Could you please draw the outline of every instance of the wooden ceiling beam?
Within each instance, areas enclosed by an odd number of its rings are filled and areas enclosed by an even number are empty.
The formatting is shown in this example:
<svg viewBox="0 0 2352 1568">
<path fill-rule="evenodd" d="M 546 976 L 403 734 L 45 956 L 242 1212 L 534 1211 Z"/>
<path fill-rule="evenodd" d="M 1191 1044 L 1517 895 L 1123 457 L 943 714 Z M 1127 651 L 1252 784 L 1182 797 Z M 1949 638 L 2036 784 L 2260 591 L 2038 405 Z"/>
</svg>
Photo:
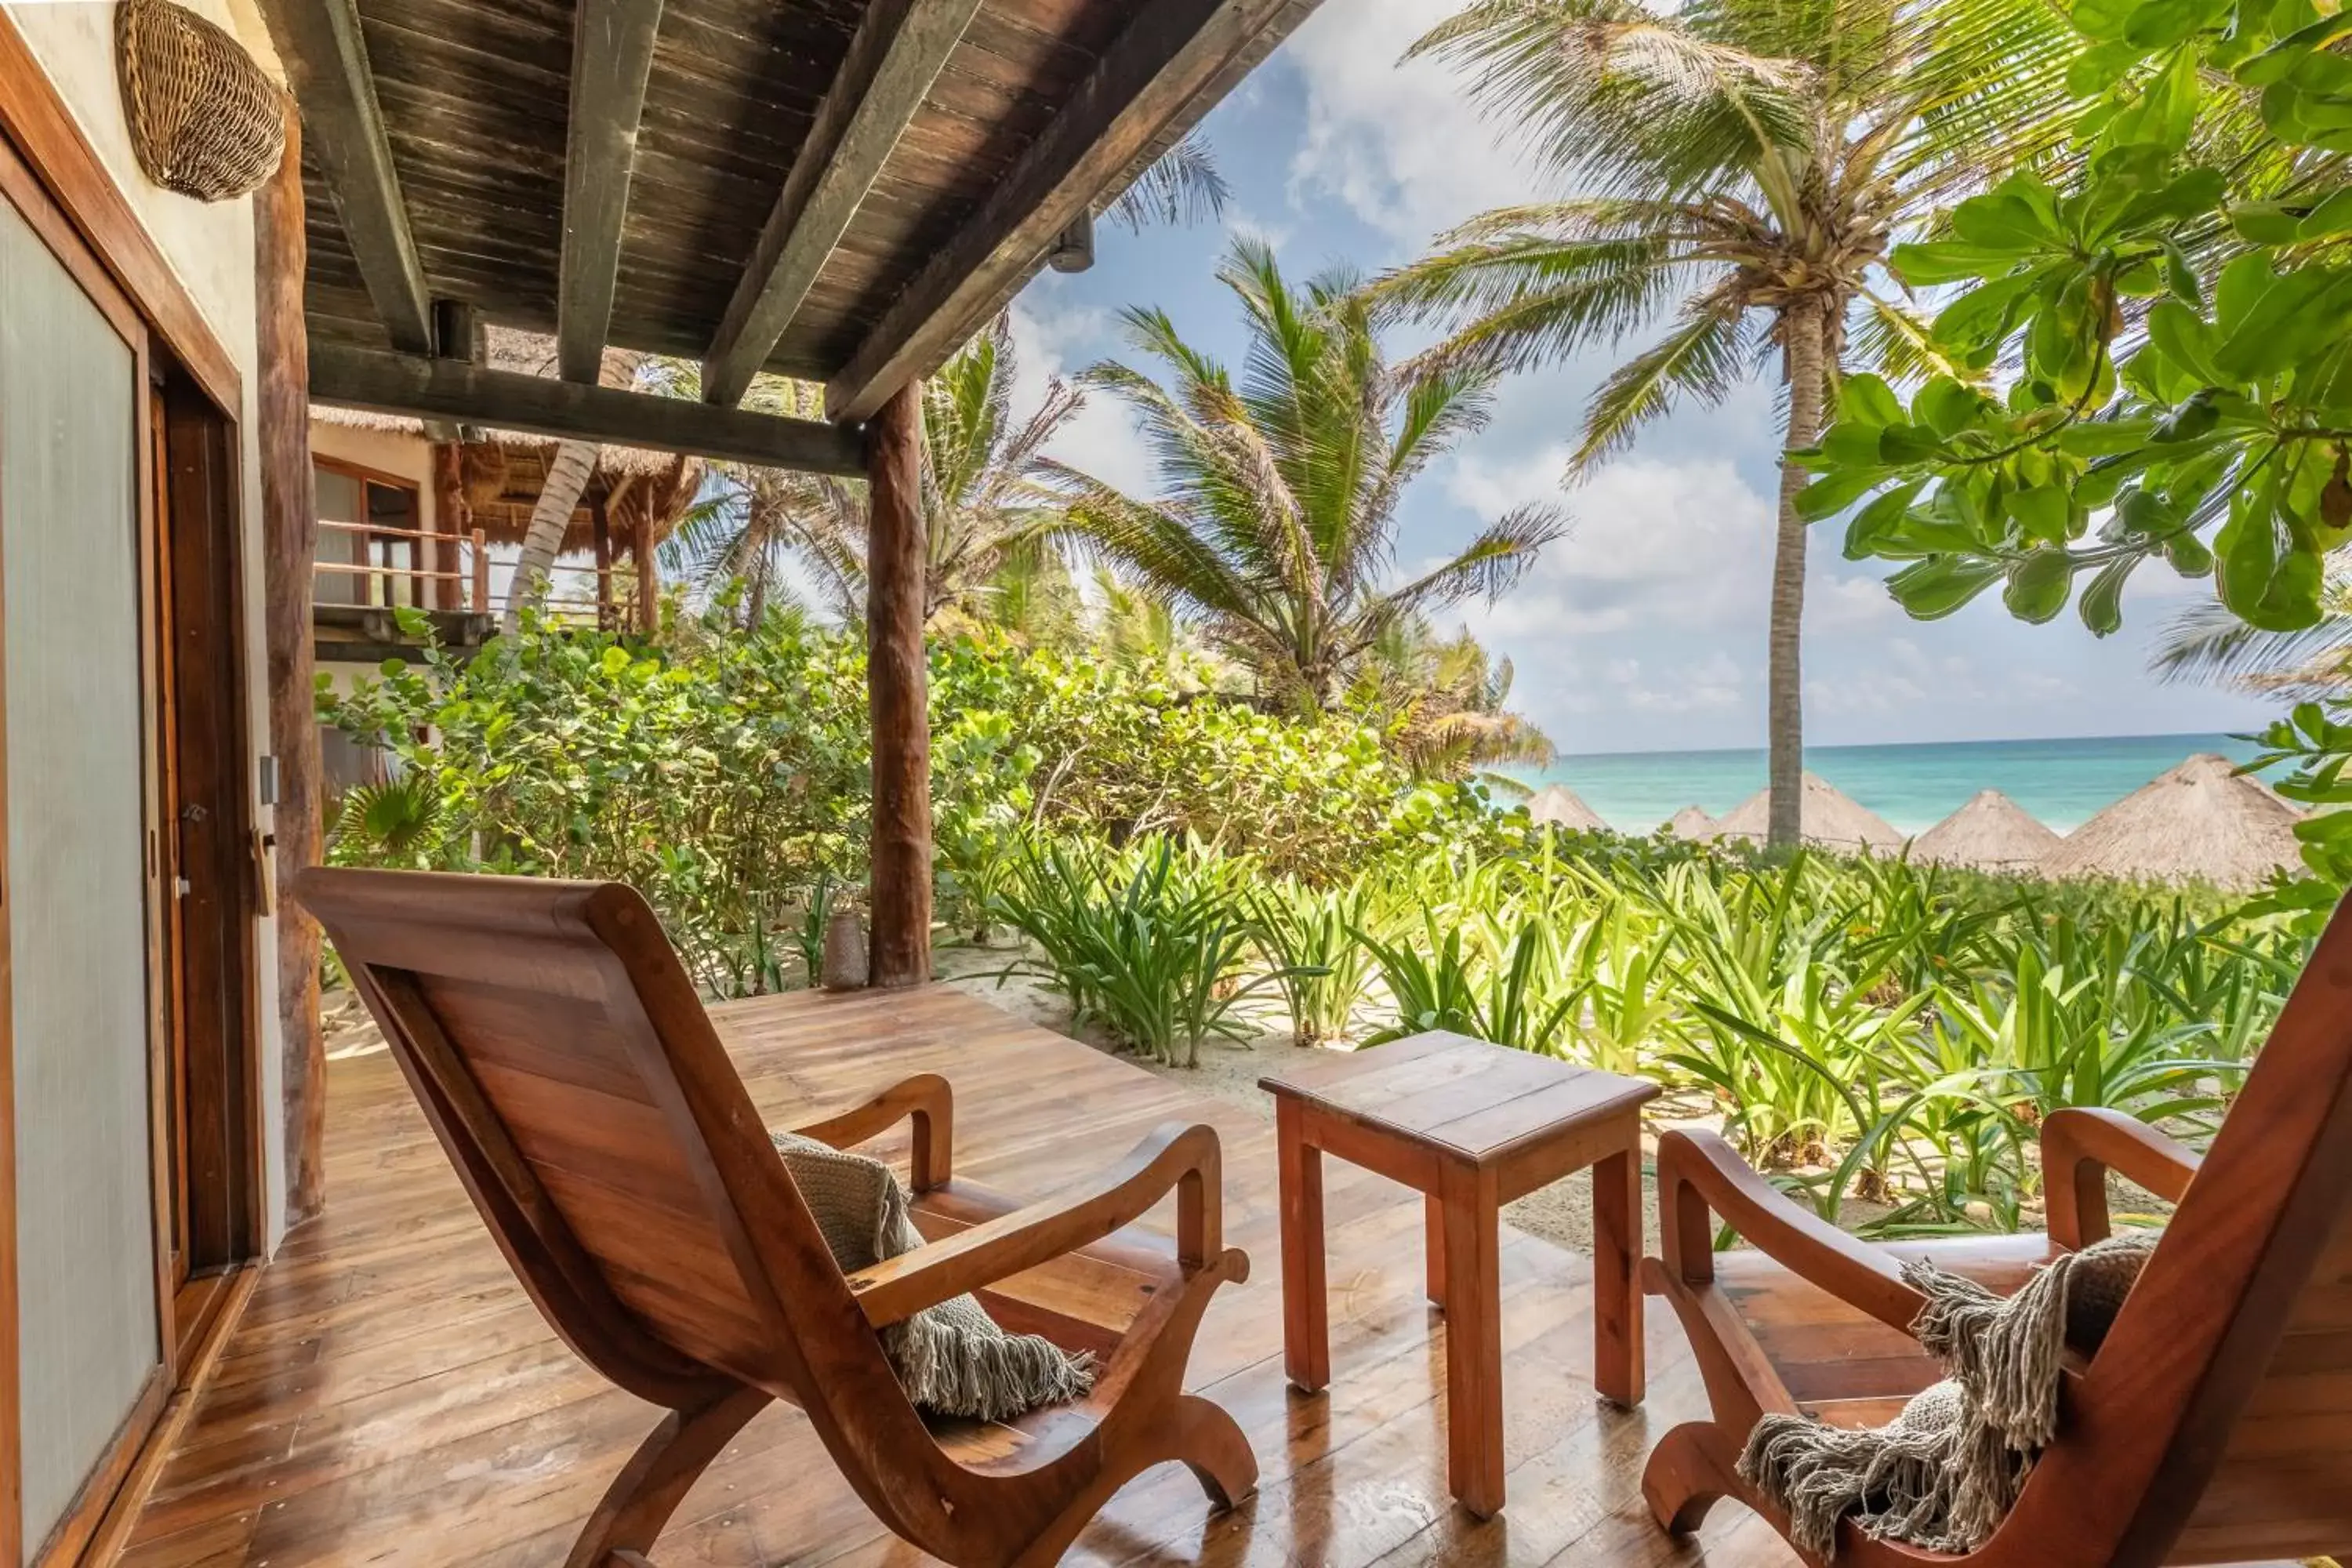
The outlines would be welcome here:
<svg viewBox="0 0 2352 1568">
<path fill-rule="evenodd" d="M 636 447 L 772 468 L 856 477 L 866 473 L 865 437 L 861 428 L 761 413 L 489 368 L 468 362 L 314 342 L 310 354 L 310 396 L 315 402 L 605 444 Z"/>
<path fill-rule="evenodd" d="M 1286 0 L 1151 0 L 1107 49 L 1053 123 L 1034 140 L 963 229 L 936 253 L 887 310 L 827 388 L 827 413 L 835 419 L 862 421 L 872 416 L 899 386 L 933 370 L 1020 289 L 1060 233 L 1090 206 L 1227 66 L 1244 55 L 1264 28 L 1286 9 Z"/>
<path fill-rule="evenodd" d="M 407 217 L 353 0 L 261 0 L 261 9 L 301 110 L 307 144 L 318 154 L 368 294 L 394 349 L 425 354 L 434 349 L 428 289 Z"/>
<path fill-rule="evenodd" d="M 838 74 L 821 104 L 706 355 L 702 376 L 705 398 L 713 404 L 735 405 L 771 355 L 975 12 L 979 0 L 875 0 L 862 18 Z"/>
<path fill-rule="evenodd" d="M 595 383 L 611 326 L 626 212 L 647 85 L 664 0 L 577 0 L 569 102 L 562 236 L 559 265 L 558 372 L 568 382 Z"/>
</svg>

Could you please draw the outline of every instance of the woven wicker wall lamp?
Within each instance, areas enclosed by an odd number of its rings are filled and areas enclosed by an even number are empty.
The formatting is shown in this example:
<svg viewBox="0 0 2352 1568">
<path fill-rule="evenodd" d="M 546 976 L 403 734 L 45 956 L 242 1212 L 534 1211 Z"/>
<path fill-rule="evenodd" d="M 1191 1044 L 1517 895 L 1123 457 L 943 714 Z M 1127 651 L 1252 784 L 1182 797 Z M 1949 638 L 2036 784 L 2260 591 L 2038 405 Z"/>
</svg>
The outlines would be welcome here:
<svg viewBox="0 0 2352 1568">
<path fill-rule="evenodd" d="M 234 199 L 252 192 L 277 171 L 285 148 L 285 97 L 232 36 L 205 18 L 169 0 L 122 0 L 117 21 L 118 62 L 131 142 L 142 168 L 154 184 L 208 203 Z"/>
</svg>

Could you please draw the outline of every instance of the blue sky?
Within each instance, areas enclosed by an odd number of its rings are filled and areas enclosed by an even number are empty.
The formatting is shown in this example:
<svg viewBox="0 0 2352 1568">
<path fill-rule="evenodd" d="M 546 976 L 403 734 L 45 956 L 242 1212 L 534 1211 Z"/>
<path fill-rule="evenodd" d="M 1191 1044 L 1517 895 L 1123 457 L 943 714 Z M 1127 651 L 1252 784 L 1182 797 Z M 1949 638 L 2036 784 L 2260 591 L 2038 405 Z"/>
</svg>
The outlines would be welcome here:
<svg viewBox="0 0 2352 1568">
<path fill-rule="evenodd" d="M 1561 489 L 1566 454 L 1586 398 L 1614 362 L 1608 356 L 1505 383 L 1491 425 L 1424 475 L 1403 504 L 1397 557 L 1404 568 L 1454 549 L 1513 504 L 1550 500 L 1568 510 L 1573 531 L 1501 605 L 1467 611 L 1471 628 L 1517 666 L 1514 700 L 1568 752 L 1759 746 L 1764 737 L 1764 650 L 1777 419 L 1774 385 L 1762 376 L 1718 409 L 1685 411 L 1652 427 L 1628 454 L 1570 490 Z M 1544 195 L 1526 166 L 1459 98 L 1444 68 L 1398 58 L 1458 0 L 1328 0 L 1203 126 L 1234 196 L 1222 224 L 1131 234 L 1105 225 L 1090 273 L 1040 275 L 1013 305 L 1025 402 L 1033 405 L 1047 380 L 1108 356 L 1128 357 L 1116 313 L 1131 302 L 1163 306 L 1194 343 L 1234 359 L 1243 342 L 1236 312 L 1213 272 L 1234 231 L 1266 238 L 1294 278 L 1341 264 L 1370 272 L 1412 258 L 1441 229 L 1477 211 Z M 1814 531 L 1805 647 L 1808 742 L 1818 745 L 2245 730 L 2264 721 L 2265 705 L 2222 690 L 2160 685 L 2144 672 L 2148 640 L 2171 608 L 2210 590 L 2150 567 L 2132 582 L 2124 631 L 2102 642 L 2069 616 L 2039 628 L 2012 622 L 1991 595 L 1943 623 L 1912 623 L 1885 594 L 1877 568 L 1843 561 L 1834 523 Z M 1151 461 L 1121 407 L 1097 397 L 1053 447 L 1055 455 L 1139 495 L 1152 492 Z"/>
</svg>

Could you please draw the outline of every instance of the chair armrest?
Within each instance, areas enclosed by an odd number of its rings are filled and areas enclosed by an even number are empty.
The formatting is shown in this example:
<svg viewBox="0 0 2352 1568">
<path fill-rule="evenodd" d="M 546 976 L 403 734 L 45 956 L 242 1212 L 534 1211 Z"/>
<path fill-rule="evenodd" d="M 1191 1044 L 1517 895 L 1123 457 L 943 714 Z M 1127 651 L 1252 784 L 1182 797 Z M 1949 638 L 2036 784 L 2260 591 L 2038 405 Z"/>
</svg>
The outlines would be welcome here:
<svg viewBox="0 0 2352 1568">
<path fill-rule="evenodd" d="M 938 1074 L 921 1074 L 906 1079 L 850 1110 L 790 1131 L 797 1135 L 840 1149 L 874 1138 L 903 1119 L 912 1120 L 911 1187 L 919 1194 L 947 1184 L 951 1174 L 952 1092 L 949 1081 Z"/>
<path fill-rule="evenodd" d="M 1794 1203 L 1759 1174 L 1720 1136 L 1702 1131 L 1676 1131 L 1661 1137 L 1656 1162 L 1664 1265 L 1670 1277 L 1688 1285 L 1702 1286 L 1714 1280 L 1713 1216 L 1718 1216 L 1762 1252 L 1814 1285 L 1906 1333 L 1926 1303 L 1923 1296 L 1903 1280 L 1894 1257 L 1838 1229 Z"/>
<path fill-rule="evenodd" d="M 2045 1120 L 2041 1136 L 2048 1229 L 2054 1242 L 2075 1250 L 2111 1234 L 2105 1176 L 2112 1170 L 2168 1202 L 2179 1202 L 2201 1163 L 2201 1156 L 2137 1119 L 2112 1109 L 2063 1108 Z"/>
<path fill-rule="evenodd" d="M 1178 1192 L 1178 1258 L 1188 1275 L 1217 1260 L 1222 1254 L 1221 1151 L 1213 1128 L 1171 1122 L 1149 1134 L 1117 1167 L 1062 1193 L 847 1276 L 848 1285 L 870 1323 L 877 1328 L 1097 1242 L 1144 1215 L 1172 1189 Z"/>
</svg>

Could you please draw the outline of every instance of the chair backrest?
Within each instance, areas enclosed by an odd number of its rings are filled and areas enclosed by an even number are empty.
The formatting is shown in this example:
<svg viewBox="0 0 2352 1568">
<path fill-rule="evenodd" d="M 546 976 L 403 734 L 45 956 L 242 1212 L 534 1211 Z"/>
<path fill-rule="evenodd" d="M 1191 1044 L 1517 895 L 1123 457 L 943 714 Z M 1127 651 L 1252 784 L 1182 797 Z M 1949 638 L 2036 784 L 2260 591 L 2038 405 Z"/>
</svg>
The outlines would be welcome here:
<svg viewBox="0 0 2352 1568">
<path fill-rule="evenodd" d="M 2116 1566 L 2293 1558 L 2352 1550 L 2352 900 L 2334 914 L 2208 1154 L 2095 1360 L 2070 1386 L 2067 1426 L 2037 1468 L 2008 1526 L 2027 1541 L 2090 1542 Z"/>
<path fill-rule="evenodd" d="M 923 1432 L 648 905 L 625 885 L 453 875 L 318 869 L 302 874 L 297 897 L 324 925 L 481 1213 L 535 1301 L 576 1351 L 623 1387 L 661 1404 L 689 1405 L 715 1386 L 744 1383 L 802 1405 L 832 1444 L 848 1434 L 850 1450 L 919 1441 Z"/>
</svg>

